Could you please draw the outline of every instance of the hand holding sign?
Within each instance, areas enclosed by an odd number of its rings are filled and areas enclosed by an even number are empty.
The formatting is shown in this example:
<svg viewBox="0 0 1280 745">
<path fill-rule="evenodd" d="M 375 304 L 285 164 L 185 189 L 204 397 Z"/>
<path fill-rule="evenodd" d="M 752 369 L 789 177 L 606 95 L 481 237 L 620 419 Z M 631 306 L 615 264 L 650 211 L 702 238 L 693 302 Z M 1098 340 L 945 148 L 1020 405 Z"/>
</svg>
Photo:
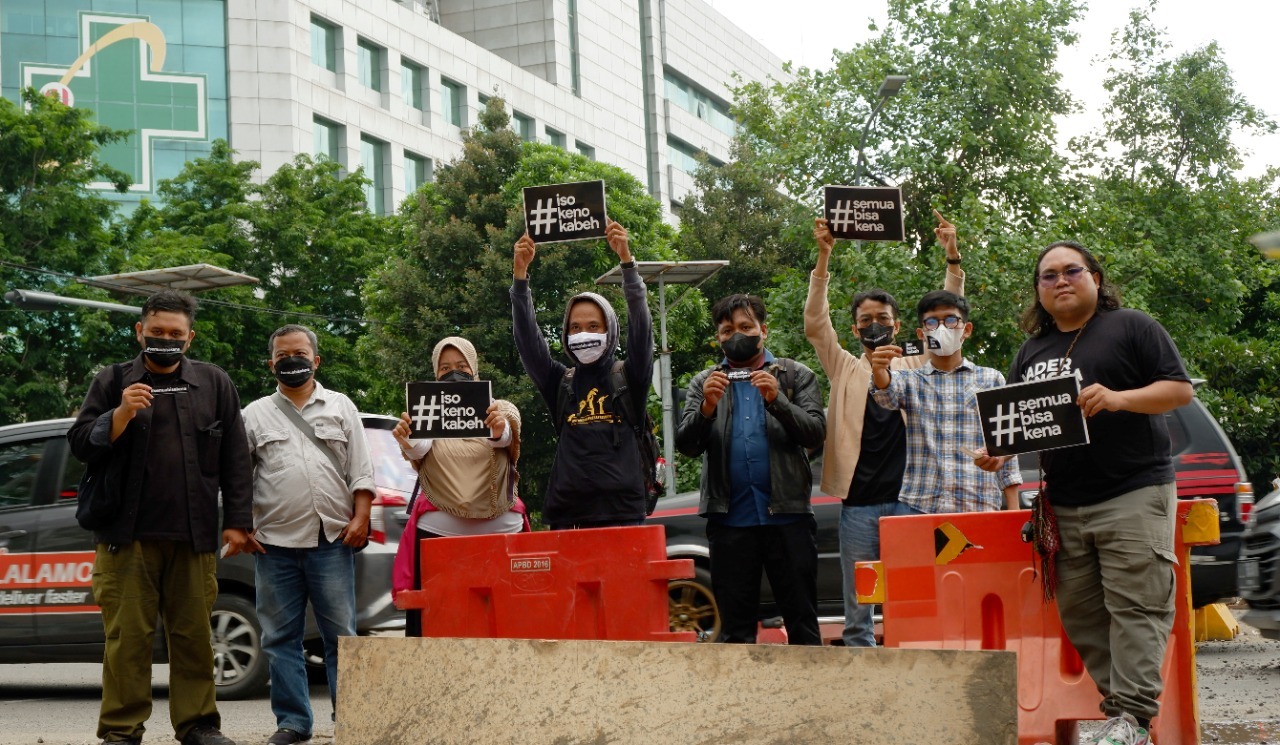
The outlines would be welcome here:
<svg viewBox="0 0 1280 745">
<path fill-rule="evenodd" d="M 816 218 L 813 233 L 816 242 L 820 253 L 829 254 L 833 250 L 835 239 L 830 230 L 827 219 L 823 218 Z"/>
<path fill-rule="evenodd" d="M 484 424 L 489 427 L 492 433 L 492 438 L 496 440 L 501 439 L 508 425 L 507 419 L 498 412 L 498 406 L 496 402 L 490 404 L 487 410 L 487 414 Z"/>
<path fill-rule="evenodd" d="M 610 247 L 619 258 L 620 262 L 624 263 L 633 261 L 633 257 L 629 249 L 629 235 L 625 228 L 618 222 L 608 219 L 606 229 L 606 239 Z"/>
<path fill-rule="evenodd" d="M 705 379 L 703 386 L 703 401 L 700 412 L 706 417 L 712 416 L 730 381 L 726 373 L 716 369 Z"/>
<path fill-rule="evenodd" d="M 935 229 L 935 235 L 940 245 L 945 249 L 948 259 L 957 260 L 961 258 L 958 250 L 957 241 L 957 234 L 955 226 L 948 221 L 937 209 L 933 209 L 933 213 L 938 221 L 938 225 Z"/>
<path fill-rule="evenodd" d="M 527 232 L 514 244 L 513 261 L 513 275 L 515 279 L 520 280 L 527 279 L 527 270 L 536 255 L 536 245 Z"/>
</svg>

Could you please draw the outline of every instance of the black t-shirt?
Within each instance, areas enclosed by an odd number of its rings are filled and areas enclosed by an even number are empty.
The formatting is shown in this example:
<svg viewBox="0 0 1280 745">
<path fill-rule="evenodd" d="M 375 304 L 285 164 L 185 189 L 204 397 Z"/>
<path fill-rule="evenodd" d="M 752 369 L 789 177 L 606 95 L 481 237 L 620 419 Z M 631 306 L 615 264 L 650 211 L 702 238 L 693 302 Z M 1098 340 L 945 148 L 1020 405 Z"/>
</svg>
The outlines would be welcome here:
<svg viewBox="0 0 1280 745">
<path fill-rule="evenodd" d="M 1032 381 L 1076 373 L 1082 389 L 1096 382 L 1114 391 L 1134 390 L 1162 380 L 1189 381 L 1175 344 L 1162 326 L 1143 312 L 1127 309 L 1097 312 L 1089 321 L 1072 350 L 1070 360 L 1063 357 L 1077 333 L 1052 330 L 1042 337 L 1026 340 L 1016 356 L 1008 376 L 1009 383 Z M 1171 455 L 1171 444 L 1165 416 L 1102 411 L 1087 420 L 1090 444 L 1042 452 L 1040 458 L 1051 504 L 1072 506 L 1095 504 L 1141 487 L 1173 482 L 1175 478 Z"/>
<path fill-rule="evenodd" d="M 146 461 L 146 473 L 139 505 L 134 537 L 139 540 L 167 540 L 188 542 L 192 540 L 182 441 L 175 396 L 190 395 L 186 390 L 166 393 L 155 393 L 152 399 Z M 154 390 L 184 388 L 176 373 L 164 376 L 150 374 L 147 381 Z"/>
<path fill-rule="evenodd" d="M 849 506 L 880 504 L 896 501 L 901 489 L 906 460 L 906 429 L 901 411 L 882 408 L 868 394 L 865 410 L 860 453 L 849 491 L 842 504 Z"/>
<path fill-rule="evenodd" d="M 573 379 L 572 409 L 561 424 L 554 462 L 549 479 L 543 517 L 549 525 L 584 522 L 638 520 L 645 518 L 646 506 L 643 477 L 636 454 L 639 448 L 634 430 L 617 415 L 612 393 L 611 362 L 576 367 Z M 556 415 L 565 418 L 564 411 Z"/>
</svg>

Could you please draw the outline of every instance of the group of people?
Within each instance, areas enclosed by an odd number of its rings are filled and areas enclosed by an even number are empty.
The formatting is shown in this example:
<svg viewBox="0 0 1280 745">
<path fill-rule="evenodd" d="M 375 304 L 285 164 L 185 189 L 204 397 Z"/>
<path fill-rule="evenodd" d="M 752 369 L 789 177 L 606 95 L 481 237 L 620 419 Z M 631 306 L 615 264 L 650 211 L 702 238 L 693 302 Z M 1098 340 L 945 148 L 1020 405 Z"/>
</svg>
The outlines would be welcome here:
<svg viewBox="0 0 1280 745">
<path fill-rule="evenodd" d="M 114 519 L 95 532 L 94 594 L 106 631 L 99 737 L 105 742 L 140 742 L 151 709 L 150 661 L 157 616 L 164 623 L 171 665 L 170 708 L 177 738 L 185 745 L 225 745 L 214 697 L 209 619 L 216 593 L 215 552 L 255 554 L 258 608 L 278 730 L 267 742 L 278 745 L 309 740 L 313 729 L 302 644 L 307 604 L 313 607 L 323 642 L 331 700 L 336 701 L 337 637 L 355 634 L 354 555 L 368 540 L 374 469 L 352 400 L 315 380 L 321 362 L 315 333 L 300 325 L 281 326 L 267 342 L 277 390 L 243 408 L 228 375 L 216 366 L 187 358 L 196 306 L 190 295 L 166 290 L 148 298 L 135 330 L 141 354 L 97 374 L 68 437 L 78 459 L 105 467 L 105 487 L 118 504 Z M 866 289 L 852 300 L 856 348 L 845 350 L 831 321 L 828 265 L 835 241 L 822 218 L 814 225 L 818 254 L 805 307 L 805 330 L 831 386 L 827 409 L 814 371 L 768 351 L 768 312 L 758 296 L 735 294 L 716 301 L 710 314 L 723 357 L 692 378 L 674 437 L 679 451 L 702 460 L 700 514 L 706 518 L 712 580 L 725 643 L 755 642 L 762 575 L 769 577 L 792 644 L 820 644 L 816 590 L 817 554 L 809 455 L 823 448 L 822 491 L 844 497 L 840 522 L 847 646 L 875 646 L 869 607 L 856 603 L 853 564 L 879 557 L 879 517 L 1017 507 L 1017 459 L 985 454 L 974 393 L 1005 384 L 1005 375 L 967 360 L 962 347 L 973 331 L 955 228 L 938 214 L 937 238 L 946 255 L 945 289 L 928 293 L 916 303 L 916 337 L 928 353 L 908 357 L 894 341 L 903 326 L 897 299 L 884 289 Z M 1037 544 L 1054 564 L 1062 623 L 1103 694 L 1108 722 L 1099 743 L 1143 743 L 1162 687 L 1159 668 L 1173 615 L 1173 474 L 1163 413 L 1190 400 L 1191 388 L 1175 347 L 1159 324 L 1140 312 L 1122 309 L 1095 256 L 1078 244 L 1062 241 L 1040 253 L 1031 279 L 1038 295 L 1022 320 L 1030 337 L 1009 369 L 1009 382 L 1031 380 L 1047 369 L 1081 378 L 1080 405 L 1092 423 L 1090 445 L 1044 454 Z M 618 360 L 621 332 L 617 314 L 605 297 L 584 291 L 566 304 L 559 342 L 569 364 L 556 360 L 536 320 L 528 275 L 538 247 L 526 233 L 514 246 L 511 296 L 515 342 L 524 368 L 552 415 L 558 442 L 544 497 L 543 520 L 554 530 L 640 525 L 646 517 L 647 493 L 636 412 L 643 412 L 653 368 L 653 329 L 644 286 L 622 225 L 609 220 L 605 238 L 621 264 L 627 319 L 625 359 Z M 513 403 L 498 399 L 485 412 L 491 437 L 415 440 L 406 411 L 393 434 L 420 478 L 394 567 L 394 593 L 422 586 L 416 554 L 421 539 L 527 531 L 531 526 L 518 492 L 521 415 Z M 467 339 L 452 335 L 432 349 L 432 368 L 438 381 L 473 381 L 481 371 L 477 351 Z M 408 635 L 421 635 L 415 613 L 409 613 Z"/>
</svg>

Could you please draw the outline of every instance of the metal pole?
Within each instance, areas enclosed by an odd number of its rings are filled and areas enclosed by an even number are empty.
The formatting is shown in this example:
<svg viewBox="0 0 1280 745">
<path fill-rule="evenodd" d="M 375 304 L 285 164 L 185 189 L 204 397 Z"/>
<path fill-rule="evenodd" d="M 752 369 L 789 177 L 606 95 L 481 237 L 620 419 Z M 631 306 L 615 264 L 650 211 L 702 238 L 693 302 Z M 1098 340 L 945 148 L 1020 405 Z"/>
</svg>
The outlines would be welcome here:
<svg viewBox="0 0 1280 745">
<path fill-rule="evenodd" d="M 666 290 L 664 280 L 660 274 L 658 278 L 660 311 L 659 316 L 660 330 L 659 379 L 662 409 L 663 450 L 666 463 L 666 496 L 674 496 L 676 492 L 675 477 L 674 420 L 671 364 L 667 333 Z"/>
<path fill-rule="evenodd" d="M 855 171 L 854 186 L 861 186 L 862 175 L 865 169 L 864 146 L 870 130 L 873 125 L 875 120 L 888 98 L 886 97 L 881 97 L 872 112 L 863 128 L 858 149 L 858 156 Z"/>
</svg>

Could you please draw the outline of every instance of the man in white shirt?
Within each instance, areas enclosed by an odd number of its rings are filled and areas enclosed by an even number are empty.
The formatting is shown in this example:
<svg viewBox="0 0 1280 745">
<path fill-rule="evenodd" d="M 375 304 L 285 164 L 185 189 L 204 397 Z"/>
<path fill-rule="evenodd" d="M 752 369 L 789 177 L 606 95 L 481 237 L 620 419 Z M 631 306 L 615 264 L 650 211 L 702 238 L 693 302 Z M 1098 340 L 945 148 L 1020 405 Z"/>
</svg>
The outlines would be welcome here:
<svg viewBox="0 0 1280 745">
<path fill-rule="evenodd" d="M 262 646 L 269 659 L 271 705 L 279 728 L 268 740 L 269 745 L 286 745 L 311 739 L 313 723 L 303 649 L 307 602 L 311 603 L 322 638 L 331 702 L 336 702 L 338 636 L 356 634 L 354 552 L 367 542 L 370 510 L 374 495 L 373 467 L 358 410 L 346 395 L 325 389 L 313 377 L 320 363 L 315 334 L 305 326 L 287 325 L 275 331 L 269 340 L 270 366 L 279 383 L 277 391 L 246 406 L 244 420 L 254 467 L 254 504 L 257 610 L 262 629 Z"/>
</svg>

